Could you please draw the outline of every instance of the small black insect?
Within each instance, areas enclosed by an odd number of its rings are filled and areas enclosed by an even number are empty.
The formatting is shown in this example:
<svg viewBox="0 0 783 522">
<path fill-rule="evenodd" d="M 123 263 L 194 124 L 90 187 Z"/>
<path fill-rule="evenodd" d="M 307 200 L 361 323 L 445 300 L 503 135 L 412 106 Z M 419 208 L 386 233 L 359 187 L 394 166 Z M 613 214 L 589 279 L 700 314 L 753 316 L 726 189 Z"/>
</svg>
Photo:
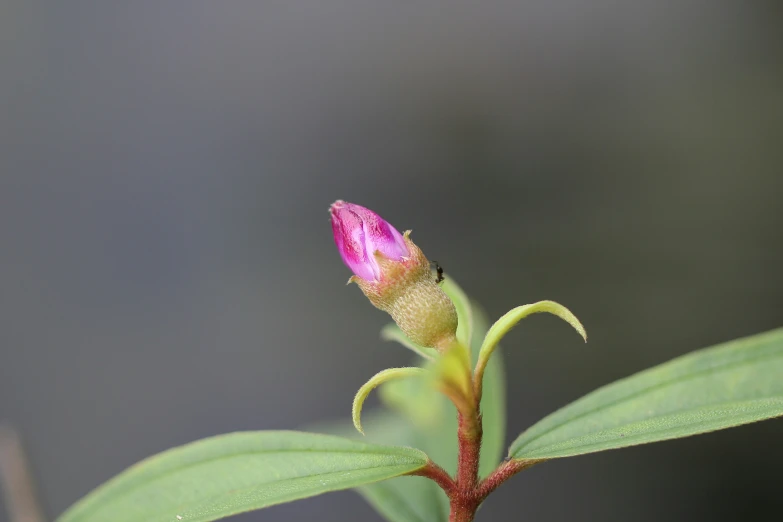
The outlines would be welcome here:
<svg viewBox="0 0 783 522">
<path fill-rule="evenodd" d="M 433 261 L 437 274 L 436 283 L 439 283 L 445 280 L 443 273 L 444 274 L 443 268 L 439 265 L 437 261 Z"/>
</svg>

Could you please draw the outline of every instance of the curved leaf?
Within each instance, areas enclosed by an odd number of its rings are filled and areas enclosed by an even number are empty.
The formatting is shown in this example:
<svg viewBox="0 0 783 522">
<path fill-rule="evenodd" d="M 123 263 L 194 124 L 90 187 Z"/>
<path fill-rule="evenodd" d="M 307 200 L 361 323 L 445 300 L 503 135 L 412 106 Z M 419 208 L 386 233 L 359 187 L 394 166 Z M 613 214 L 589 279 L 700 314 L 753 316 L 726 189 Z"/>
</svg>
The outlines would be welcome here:
<svg viewBox="0 0 783 522">
<path fill-rule="evenodd" d="M 694 352 L 601 388 L 548 416 L 523 433 L 511 446 L 510 455 L 516 459 L 544 459 L 570 456 L 688 436 L 783 415 L 783 328 Z"/>
<path fill-rule="evenodd" d="M 381 371 L 375 375 L 361 387 L 355 396 L 352 407 L 352 419 L 355 427 L 360 433 L 364 434 L 361 424 L 361 412 L 364 401 L 371 391 L 380 385 L 391 380 L 414 376 L 428 375 L 428 372 L 419 367 L 405 367 L 403 368 L 392 368 Z"/>
<path fill-rule="evenodd" d="M 576 317 L 565 307 L 553 301 L 541 301 L 517 307 L 509 311 L 494 323 L 487 333 L 480 349 L 475 371 L 475 382 L 482 383 L 484 370 L 493 352 L 501 339 L 520 321 L 529 315 L 537 313 L 549 313 L 557 316 L 567 322 L 587 341 L 587 335 L 585 329 Z"/>
<path fill-rule="evenodd" d="M 444 395 L 438 392 L 431 379 L 403 379 L 386 383 L 378 389 L 379 398 L 383 404 L 403 414 L 417 429 L 426 430 L 435 429 L 443 424 L 444 417 L 453 414 L 443 407 Z M 375 442 L 375 438 L 367 440 Z M 413 447 L 420 447 L 414 443 Z"/>
<path fill-rule="evenodd" d="M 497 350 L 488 364 L 484 378 L 483 391 L 480 404 L 482 413 L 483 435 L 480 459 L 479 475 L 483 478 L 490 474 L 495 469 L 502 459 L 505 449 L 506 425 L 506 388 L 502 354 Z M 474 339 L 473 351 L 475 364 L 480 345 L 487 331 L 489 322 L 486 316 L 479 306 L 474 303 Z"/>
<path fill-rule="evenodd" d="M 240 513 L 333 491 L 351 488 L 413 472 L 427 464 L 427 455 L 412 448 L 373 445 L 336 437 L 291 431 L 268 431 L 264 432 L 242 432 L 208 438 L 166 451 L 136 464 L 89 494 L 64 513 L 56 522 L 207 522 Z"/>
</svg>

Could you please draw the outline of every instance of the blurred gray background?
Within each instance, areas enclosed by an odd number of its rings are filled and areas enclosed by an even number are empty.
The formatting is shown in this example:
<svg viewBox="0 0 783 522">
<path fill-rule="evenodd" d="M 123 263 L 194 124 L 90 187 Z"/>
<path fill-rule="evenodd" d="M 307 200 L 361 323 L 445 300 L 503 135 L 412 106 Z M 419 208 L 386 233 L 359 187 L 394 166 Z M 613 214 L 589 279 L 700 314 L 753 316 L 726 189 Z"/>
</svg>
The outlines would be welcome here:
<svg viewBox="0 0 783 522">
<path fill-rule="evenodd" d="M 373 372 L 409 361 L 407 351 L 378 339 L 378 329 L 389 320 L 352 287 L 332 241 L 326 207 L 338 197 L 368 206 L 404 230 L 496 318 L 513 306 L 545 298 L 559 300 L 577 313 L 591 334 L 586 346 L 555 318 L 533 317 L 503 342 L 509 370 L 509 441 L 540 417 L 603 384 L 697 348 L 783 325 L 783 4 L 778 0 L 611 1 L 602 0 L 447 2 L 287 1 L 54 2 L 3 0 L 0 4 L 0 417 L 22 429 L 46 512 L 52 518 L 93 487 L 144 456 L 200 437 L 237 430 L 290 428 L 347 414 L 355 391 Z M 783 478 L 783 419 L 694 438 L 558 461 L 532 469 L 502 487 L 484 506 L 479 520 L 713 521 L 766 520 L 779 516 Z M 380 521 L 354 492 L 332 494 L 239 517 L 236 521 Z"/>
</svg>

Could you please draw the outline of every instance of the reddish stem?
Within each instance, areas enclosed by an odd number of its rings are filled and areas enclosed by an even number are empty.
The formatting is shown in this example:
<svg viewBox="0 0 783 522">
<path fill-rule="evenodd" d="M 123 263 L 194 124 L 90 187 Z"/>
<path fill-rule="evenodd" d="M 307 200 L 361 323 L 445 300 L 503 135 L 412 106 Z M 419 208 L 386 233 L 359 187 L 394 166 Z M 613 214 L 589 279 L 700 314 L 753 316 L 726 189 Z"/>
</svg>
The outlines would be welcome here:
<svg viewBox="0 0 783 522">
<path fill-rule="evenodd" d="M 445 470 L 431 461 L 423 468 L 413 474 L 431 478 L 444 490 L 450 501 L 450 522 L 472 522 L 479 506 L 490 493 L 515 474 L 542 460 L 506 460 L 483 481 L 479 482 L 479 472 L 480 454 L 483 432 L 480 408 L 481 384 L 481 375 L 477 374 L 469 391 L 458 385 L 453 386 L 444 379 L 442 390 L 452 401 L 458 410 L 458 463 L 456 476 L 452 479 Z"/>
<path fill-rule="evenodd" d="M 451 509 L 449 522 L 472 522 L 478 508 L 490 493 L 515 474 L 526 469 L 544 460 L 509 460 L 502 463 L 496 470 L 480 483 L 470 488 L 463 488 L 459 481 L 456 483 L 457 488 L 449 494 Z"/>
<path fill-rule="evenodd" d="M 490 493 L 515 474 L 543 460 L 508 460 L 504 462 L 483 481 L 479 482 L 479 468 L 482 433 L 482 420 L 478 405 L 469 409 L 465 408 L 458 413 L 458 434 L 459 454 L 456 478 L 452 479 L 445 470 L 433 462 L 428 462 L 426 466 L 413 474 L 430 478 L 440 486 L 450 499 L 450 522 L 472 522 L 479 506 Z"/>
<path fill-rule="evenodd" d="M 480 415 L 477 409 L 469 414 L 458 413 L 458 445 L 459 449 L 457 479 L 456 481 L 459 488 L 463 490 L 472 490 L 476 488 L 478 481 L 478 473 L 482 435 L 482 425 Z"/>
<path fill-rule="evenodd" d="M 480 483 L 477 489 L 477 495 L 482 501 L 493 491 L 512 476 L 519 472 L 529 468 L 536 464 L 546 459 L 540 459 L 538 460 L 532 459 L 530 460 L 507 460 L 502 463 L 487 477 Z"/>
<path fill-rule="evenodd" d="M 457 486 L 454 481 L 444 469 L 432 461 L 428 461 L 426 466 L 411 474 L 429 478 L 438 484 L 450 498 L 457 493 Z"/>
<path fill-rule="evenodd" d="M 458 416 L 458 444 L 459 452 L 456 482 L 457 490 L 454 495 L 450 495 L 451 510 L 450 522 L 472 522 L 481 500 L 477 495 L 478 489 L 480 453 L 482 437 L 482 423 L 480 411 L 477 402 L 469 411 L 459 411 Z"/>
</svg>

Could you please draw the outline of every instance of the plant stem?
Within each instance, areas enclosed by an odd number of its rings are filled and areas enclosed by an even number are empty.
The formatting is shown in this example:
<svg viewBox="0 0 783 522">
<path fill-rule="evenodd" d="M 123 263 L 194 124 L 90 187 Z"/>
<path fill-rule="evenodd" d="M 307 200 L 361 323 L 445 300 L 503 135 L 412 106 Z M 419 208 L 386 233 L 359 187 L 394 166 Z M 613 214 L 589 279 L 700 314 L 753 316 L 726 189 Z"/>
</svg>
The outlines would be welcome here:
<svg viewBox="0 0 783 522">
<path fill-rule="evenodd" d="M 529 468 L 538 463 L 545 461 L 547 459 L 531 459 L 529 460 L 507 460 L 502 463 L 487 477 L 480 483 L 477 489 L 477 495 L 482 501 L 493 491 L 512 476 L 519 472 Z"/>
<path fill-rule="evenodd" d="M 479 484 L 469 488 L 463 488 L 458 481 L 456 490 L 450 495 L 450 513 L 449 522 L 472 522 L 478 508 L 487 496 L 512 476 L 521 471 L 526 469 L 544 460 L 510 460 L 504 462 L 491 474 Z"/>
<path fill-rule="evenodd" d="M 478 487 L 480 454 L 482 435 L 483 431 L 480 410 L 477 402 L 474 402 L 471 408 L 458 412 L 458 442 L 459 452 L 456 482 L 457 490 L 455 495 L 450 496 L 451 505 L 450 522 L 472 522 L 481 501 L 478 496 Z"/>
<path fill-rule="evenodd" d="M 515 474 L 541 461 L 542 460 L 509 460 L 502 462 L 484 481 L 479 481 L 480 453 L 483 433 L 482 416 L 480 410 L 481 374 L 473 381 L 469 380 L 468 390 L 459 385 L 459 379 L 455 380 L 453 385 L 445 380 L 442 384 L 442 391 L 452 400 L 458 411 L 458 461 L 456 477 L 452 479 L 445 470 L 431 461 L 423 468 L 414 473 L 434 480 L 446 493 L 450 502 L 450 511 L 449 522 L 473 522 L 477 509 L 490 493 Z M 470 369 L 466 366 L 466 371 L 470 374 Z"/>
<path fill-rule="evenodd" d="M 461 503 L 452 499 L 451 505 L 451 509 L 449 518 L 449 522 L 473 522 L 479 504 L 473 502 L 465 503 Z"/>
<path fill-rule="evenodd" d="M 457 488 L 456 484 L 446 471 L 442 467 L 429 460 L 426 466 L 411 474 L 429 478 L 438 484 L 450 498 L 457 493 Z"/>
<path fill-rule="evenodd" d="M 459 489 L 465 491 L 471 490 L 475 489 L 478 483 L 478 472 L 480 457 L 480 451 L 482 436 L 482 423 L 477 407 L 473 411 L 466 414 L 459 413 L 458 420 L 458 437 L 459 451 L 457 477 L 456 481 Z"/>
</svg>

